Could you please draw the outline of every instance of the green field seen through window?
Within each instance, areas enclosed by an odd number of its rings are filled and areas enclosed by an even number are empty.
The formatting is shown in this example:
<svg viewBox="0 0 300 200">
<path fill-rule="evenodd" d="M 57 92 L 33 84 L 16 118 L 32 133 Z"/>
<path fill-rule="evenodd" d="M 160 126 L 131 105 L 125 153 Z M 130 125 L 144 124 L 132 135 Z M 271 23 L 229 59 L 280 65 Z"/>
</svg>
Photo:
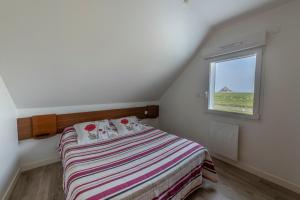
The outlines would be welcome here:
<svg viewBox="0 0 300 200">
<path fill-rule="evenodd" d="M 214 94 L 214 102 L 213 109 L 215 110 L 229 112 L 240 113 L 244 114 L 253 115 L 253 111 L 254 93 L 245 93 L 225 92 L 218 92 Z"/>
</svg>

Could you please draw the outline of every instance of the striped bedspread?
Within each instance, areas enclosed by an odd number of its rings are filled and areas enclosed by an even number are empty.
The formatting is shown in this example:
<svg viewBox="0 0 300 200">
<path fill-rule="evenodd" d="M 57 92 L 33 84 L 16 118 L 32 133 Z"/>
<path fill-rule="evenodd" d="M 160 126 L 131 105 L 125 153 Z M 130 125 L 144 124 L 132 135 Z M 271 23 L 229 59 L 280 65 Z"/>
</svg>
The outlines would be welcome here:
<svg viewBox="0 0 300 200">
<path fill-rule="evenodd" d="M 97 143 L 85 145 L 78 145 L 76 141 L 76 136 L 74 128 L 66 128 L 61 137 L 59 148 L 61 155 L 64 170 L 63 185 L 67 200 L 77 200 L 87 199 L 91 200 L 106 199 L 137 199 L 141 200 L 158 199 L 184 199 L 192 192 L 200 187 L 204 178 L 216 181 L 217 179 L 213 164 L 207 150 L 199 144 L 153 128 L 150 128 L 142 132 L 128 135 Z"/>
</svg>

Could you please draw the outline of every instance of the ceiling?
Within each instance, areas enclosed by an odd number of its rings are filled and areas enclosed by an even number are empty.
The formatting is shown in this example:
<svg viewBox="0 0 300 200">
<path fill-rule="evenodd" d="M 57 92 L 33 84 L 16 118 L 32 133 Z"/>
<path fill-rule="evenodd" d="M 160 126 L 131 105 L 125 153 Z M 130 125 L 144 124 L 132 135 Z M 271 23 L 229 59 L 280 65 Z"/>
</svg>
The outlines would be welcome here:
<svg viewBox="0 0 300 200">
<path fill-rule="evenodd" d="M 1 0 L 0 5 L 0 73 L 4 80 L 17 107 L 22 108 L 82 105 L 123 102 L 132 102 L 158 100 L 194 53 L 210 29 L 212 27 L 236 16 L 261 7 L 283 1 L 275 0 L 190 0 L 186 3 L 182 0 L 48 0 Z"/>
</svg>

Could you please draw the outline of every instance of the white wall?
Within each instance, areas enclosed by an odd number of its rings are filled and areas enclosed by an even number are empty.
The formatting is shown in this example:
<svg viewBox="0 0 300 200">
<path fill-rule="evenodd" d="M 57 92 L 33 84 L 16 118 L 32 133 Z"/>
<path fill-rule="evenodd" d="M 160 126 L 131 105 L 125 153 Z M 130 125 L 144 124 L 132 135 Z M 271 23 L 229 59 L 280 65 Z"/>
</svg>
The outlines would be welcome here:
<svg viewBox="0 0 300 200">
<path fill-rule="evenodd" d="M 285 5 L 256 15 L 231 22 L 226 24 L 213 32 L 199 53 L 167 91 L 161 99 L 160 107 L 161 111 L 160 120 L 160 127 L 185 137 L 190 138 L 206 145 L 208 141 L 209 122 L 213 120 L 240 124 L 239 157 L 240 161 L 237 165 L 296 191 L 300 192 L 300 158 L 299 154 L 300 136 L 300 108 L 299 104 L 300 100 L 300 68 L 299 64 L 300 40 L 300 28 L 299 24 L 300 14 L 300 1 L 293 1 Z M 256 121 L 235 119 L 227 118 L 205 113 L 205 108 L 206 100 L 203 96 L 208 83 L 208 67 L 203 58 L 203 51 L 214 47 L 240 37 L 267 29 L 274 33 L 268 35 L 268 43 L 263 56 L 262 107 L 262 113 L 261 120 Z"/>
<path fill-rule="evenodd" d="M 0 195 L 0 199 L 2 198 L 18 168 L 18 143 L 16 125 L 16 109 L 14 104 L 11 98 L 3 81 L 0 75 L 0 139 Z"/>
<path fill-rule="evenodd" d="M 59 161 L 59 155 L 57 149 L 60 135 L 56 135 L 56 136 L 45 139 L 38 140 L 34 139 L 25 140 L 20 142 L 19 147 L 20 163 L 22 170 L 26 170 L 37 167 L 47 164 Z M 92 105 L 78 106 L 56 107 L 43 108 L 25 109 L 18 109 L 17 112 L 18 117 L 24 117 L 29 116 L 46 114 L 53 113 L 60 114 L 78 112 L 93 111 L 120 108 L 136 107 L 150 105 L 156 105 L 159 103 L 154 101 L 155 102 L 142 102 L 124 103 L 108 104 Z M 157 127 L 159 126 L 158 119 L 146 119 L 145 122 Z"/>
</svg>

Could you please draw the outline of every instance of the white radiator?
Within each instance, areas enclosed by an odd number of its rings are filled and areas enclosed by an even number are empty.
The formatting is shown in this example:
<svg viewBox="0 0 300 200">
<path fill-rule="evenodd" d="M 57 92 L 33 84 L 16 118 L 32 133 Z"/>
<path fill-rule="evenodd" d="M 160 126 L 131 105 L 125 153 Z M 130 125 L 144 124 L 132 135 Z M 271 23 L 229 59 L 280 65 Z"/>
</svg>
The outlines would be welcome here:
<svg viewBox="0 0 300 200">
<path fill-rule="evenodd" d="M 209 140 L 208 147 L 211 152 L 218 155 L 228 158 L 232 160 L 238 160 L 238 144 L 239 126 L 237 125 L 230 124 L 218 122 L 214 121 L 210 123 L 209 136 Z"/>
</svg>

